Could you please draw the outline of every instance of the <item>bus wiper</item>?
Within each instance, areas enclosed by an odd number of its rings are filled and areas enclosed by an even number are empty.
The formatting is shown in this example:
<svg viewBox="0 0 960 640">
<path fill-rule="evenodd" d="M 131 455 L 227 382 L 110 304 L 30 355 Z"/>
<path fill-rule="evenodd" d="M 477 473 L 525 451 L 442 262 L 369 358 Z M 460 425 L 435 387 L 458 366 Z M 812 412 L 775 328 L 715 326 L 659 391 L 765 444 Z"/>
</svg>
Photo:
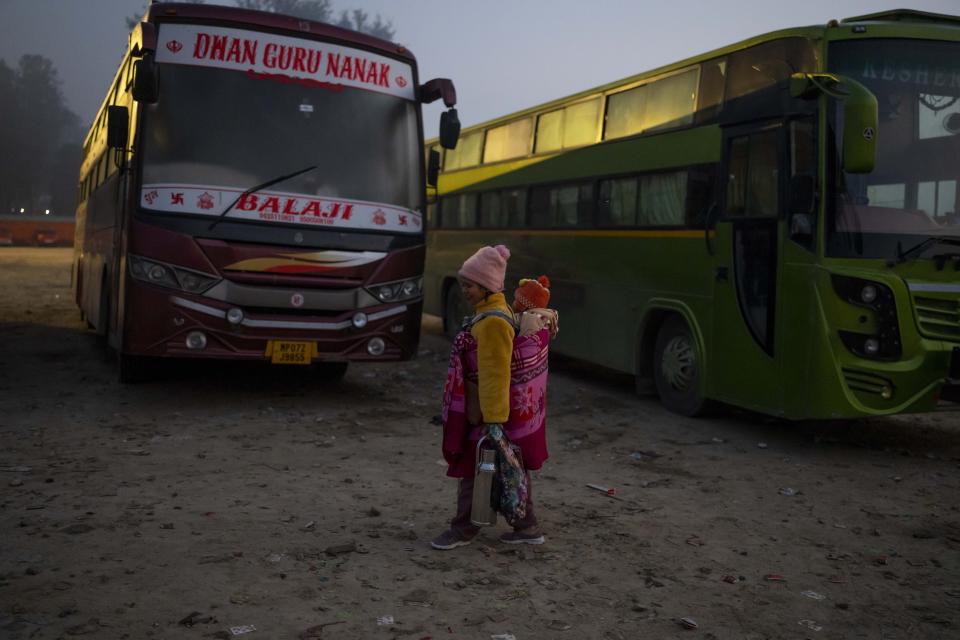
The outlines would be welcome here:
<svg viewBox="0 0 960 640">
<path fill-rule="evenodd" d="M 960 238 L 953 238 L 937 236 L 929 236 L 906 251 L 902 251 L 900 243 L 897 244 L 897 257 L 893 260 L 888 262 L 888 266 L 892 267 L 904 262 L 921 253 L 928 248 L 940 243 L 960 246 Z"/>
<path fill-rule="evenodd" d="M 225 217 L 241 199 L 270 186 L 300 175 L 316 168 L 318 165 L 311 165 L 298 171 L 275 178 L 248 189 L 242 193 L 223 210 L 218 216 L 208 227 L 208 231 L 212 230 L 215 226 L 221 222 Z"/>
</svg>

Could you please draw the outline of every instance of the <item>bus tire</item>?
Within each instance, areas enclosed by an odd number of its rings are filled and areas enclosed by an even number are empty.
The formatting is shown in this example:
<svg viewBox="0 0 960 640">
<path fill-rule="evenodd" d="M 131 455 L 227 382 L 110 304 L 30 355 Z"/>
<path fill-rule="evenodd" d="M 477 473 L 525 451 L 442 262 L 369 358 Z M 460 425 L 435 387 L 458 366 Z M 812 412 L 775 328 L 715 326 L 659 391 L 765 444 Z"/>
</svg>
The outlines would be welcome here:
<svg viewBox="0 0 960 640">
<path fill-rule="evenodd" d="M 447 336 L 453 340 L 460 331 L 464 317 L 469 314 L 459 286 L 454 282 L 448 286 L 445 298 L 444 317 L 444 329 Z"/>
<path fill-rule="evenodd" d="M 321 379 L 327 381 L 340 381 L 345 375 L 349 366 L 349 362 L 320 362 L 313 365 L 313 369 L 316 375 Z"/>
<path fill-rule="evenodd" d="M 672 315 L 663 321 L 658 332 L 654 351 L 653 372 L 657 392 L 664 406 L 672 412 L 687 416 L 701 415 L 706 407 L 706 402 L 700 391 L 701 359 L 697 344 L 685 320 L 678 316 Z"/>
</svg>

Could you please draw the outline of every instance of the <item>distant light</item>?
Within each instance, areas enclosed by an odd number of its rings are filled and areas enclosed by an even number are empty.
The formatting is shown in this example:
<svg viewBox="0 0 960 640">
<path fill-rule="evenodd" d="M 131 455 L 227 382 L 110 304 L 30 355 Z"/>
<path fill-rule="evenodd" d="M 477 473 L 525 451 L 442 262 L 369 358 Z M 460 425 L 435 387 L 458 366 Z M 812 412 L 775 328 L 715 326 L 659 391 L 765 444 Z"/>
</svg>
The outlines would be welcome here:
<svg viewBox="0 0 960 640">
<path fill-rule="evenodd" d="M 48 209 L 45 210 L 45 215 L 49 215 L 50 214 L 50 210 Z"/>
<path fill-rule="evenodd" d="M 23 214 L 25 211 L 25 209 L 21 207 L 20 209 L 20 213 Z"/>
</svg>

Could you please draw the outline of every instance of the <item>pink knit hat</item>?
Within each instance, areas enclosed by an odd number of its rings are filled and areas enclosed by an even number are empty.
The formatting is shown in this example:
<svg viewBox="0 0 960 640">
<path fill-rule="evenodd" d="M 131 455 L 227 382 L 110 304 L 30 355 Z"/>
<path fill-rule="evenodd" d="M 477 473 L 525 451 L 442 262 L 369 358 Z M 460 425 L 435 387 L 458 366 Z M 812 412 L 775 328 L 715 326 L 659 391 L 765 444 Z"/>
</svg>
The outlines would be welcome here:
<svg viewBox="0 0 960 640">
<path fill-rule="evenodd" d="M 507 261 L 511 255 L 509 249 L 503 245 L 498 245 L 494 247 L 486 246 L 481 248 L 464 262 L 458 273 L 462 277 L 477 283 L 489 291 L 496 293 L 502 291 L 504 287 L 504 281 Z"/>
</svg>

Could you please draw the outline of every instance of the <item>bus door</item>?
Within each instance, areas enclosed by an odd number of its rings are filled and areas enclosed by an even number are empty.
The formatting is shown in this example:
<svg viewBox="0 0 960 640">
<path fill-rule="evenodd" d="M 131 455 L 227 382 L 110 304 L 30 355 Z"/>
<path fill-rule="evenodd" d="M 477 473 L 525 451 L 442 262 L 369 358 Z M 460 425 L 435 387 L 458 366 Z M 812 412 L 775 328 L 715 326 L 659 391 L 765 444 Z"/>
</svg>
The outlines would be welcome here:
<svg viewBox="0 0 960 640">
<path fill-rule="evenodd" d="M 779 123 L 758 126 L 731 128 L 725 132 L 723 140 L 723 185 L 714 236 L 711 241 L 714 263 L 714 288 L 711 331 L 707 362 L 708 371 L 707 396 L 744 407 L 781 406 L 781 389 L 777 359 L 774 352 L 777 305 L 780 210 L 784 127 Z"/>
</svg>

